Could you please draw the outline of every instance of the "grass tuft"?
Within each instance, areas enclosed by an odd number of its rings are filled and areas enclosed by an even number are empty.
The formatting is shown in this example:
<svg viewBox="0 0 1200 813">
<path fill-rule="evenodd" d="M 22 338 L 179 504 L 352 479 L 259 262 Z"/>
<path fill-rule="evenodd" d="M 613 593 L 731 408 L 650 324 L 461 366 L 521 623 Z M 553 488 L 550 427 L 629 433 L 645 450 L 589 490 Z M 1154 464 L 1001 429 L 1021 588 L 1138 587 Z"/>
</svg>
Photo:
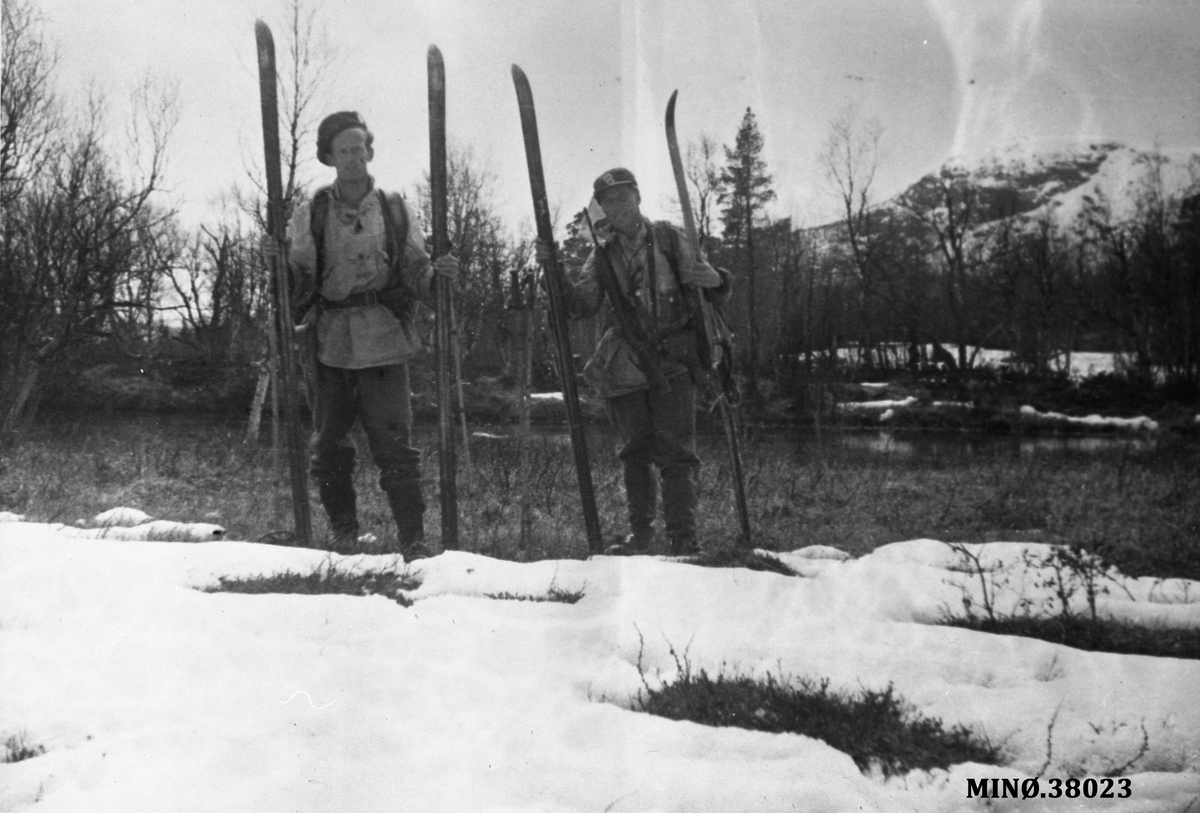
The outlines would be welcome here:
<svg viewBox="0 0 1200 813">
<path fill-rule="evenodd" d="M 773 733 L 794 733 L 816 738 L 849 755 L 862 772 L 879 770 L 886 776 L 903 774 L 915 769 L 930 770 L 966 762 L 1000 764 L 1003 758 L 998 748 L 962 726 L 946 727 L 940 719 L 925 717 L 898 696 L 890 683 L 884 690 L 865 689 L 857 693 L 833 692 L 828 679 L 788 681 L 769 674 L 762 678 L 722 673 L 713 678 L 703 668 L 694 674 L 686 663 L 681 677 L 675 682 L 639 693 L 637 703 L 641 711 L 676 720 L 686 720 L 710 726 L 730 726 Z"/>
<path fill-rule="evenodd" d="M 754 551 L 736 548 L 723 547 L 711 549 L 704 549 L 701 553 L 683 559 L 686 563 L 700 566 L 721 568 L 740 567 L 757 571 L 772 572 L 787 576 L 799 576 L 797 572 L 777 558 Z"/>
<path fill-rule="evenodd" d="M 554 602 L 570 604 L 576 603 L 585 596 L 583 589 L 571 590 L 551 586 L 546 594 L 539 595 L 527 594 L 519 594 L 507 592 L 485 594 L 488 598 L 498 600 L 506 600 L 540 602 Z"/>
<path fill-rule="evenodd" d="M 402 592 L 415 589 L 420 586 L 420 582 L 407 573 L 341 570 L 329 562 L 308 573 L 301 573 L 290 570 L 265 576 L 243 577 L 219 577 L 219 585 L 205 588 L 206 593 L 229 592 L 255 594 L 280 593 L 315 595 L 321 594 L 363 595 L 381 595 L 393 600 L 407 608 L 414 603 Z"/>
<path fill-rule="evenodd" d="M 31 745 L 27 740 L 27 734 L 22 732 L 10 736 L 5 740 L 4 763 L 14 763 L 23 761 L 46 753 L 45 747 L 41 745 Z"/>
</svg>

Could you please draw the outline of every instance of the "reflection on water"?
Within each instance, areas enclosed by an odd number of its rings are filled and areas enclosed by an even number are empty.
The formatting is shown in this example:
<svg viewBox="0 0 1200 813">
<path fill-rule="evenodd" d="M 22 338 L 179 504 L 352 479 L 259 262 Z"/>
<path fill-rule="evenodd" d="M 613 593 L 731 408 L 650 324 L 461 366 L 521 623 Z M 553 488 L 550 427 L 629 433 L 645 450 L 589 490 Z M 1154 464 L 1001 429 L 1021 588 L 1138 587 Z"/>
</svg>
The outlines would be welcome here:
<svg viewBox="0 0 1200 813">
<path fill-rule="evenodd" d="M 1013 436 L 947 432 L 891 430 L 816 433 L 809 429 L 755 427 L 742 438 L 743 457 L 776 453 L 794 454 L 802 460 L 833 453 L 866 459 L 879 458 L 907 459 L 912 458 L 1026 458 L 1034 456 L 1097 455 L 1114 452 L 1147 452 L 1159 448 L 1159 438 L 1153 434 L 1113 434 L 1098 436 Z M 620 442 L 609 425 L 592 425 L 585 430 L 589 451 L 594 454 L 614 454 Z M 515 442 L 518 432 L 515 427 L 476 428 L 472 442 Z M 722 432 L 700 432 L 697 441 L 702 458 L 725 454 L 725 440 Z M 534 426 L 531 433 L 542 442 L 569 443 L 569 433 L 564 426 Z"/>
<path fill-rule="evenodd" d="M 1057 436 L 1010 436 L 941 432 L 920 433 L 886 430 L 868 432 L 827 434 L 818 439 L 813 433 L 794 435 L 796 445 L 801 451 L 823 446 L 871 455 L 888 455 L 901 457 L 946 455 L 1027 456 L 1050 454 L 1095 454 L 1117 451 L 1141 452 L 1154 450 L 1158 445 L 1157 437 L 1150 435 Z"/>
<path fill-rule="evenodd" d="M 1090 435 L 1058 435 L 1014 436 L 885 429 L 866 431 L 816 433 L 810 429 L 751 427 L 741 438 L 745 456 L 775 452 L 792 453 L 803 459 L 832 453 L 864 458 L 918 459 L 925 457 L 957 458 L 972 457 L 1025 458 L 1034 456 L 1085 455 L 1118 452 L 1147 452 L 1162 448 L 1171 440 L 1154 433 Z M 246 421 L 205 415 L 150 415 L 118 414 L 107 416 L 45 416 L 38 422 L 61 439 L 100 435 L 126 439 L 151 432 L 156 435 L 164 433 L 181 443 L 215 441 L 214 431 L 239 440 L 245 436 Z M 516 442 L 520 430 L 515 425 L 470 425 L 472 448 L 495 444 L 505 447 Z M 619 441 L 609 424 L 589 425 L 585 432 L 591 455 L 615 455 Z M 570 434 L 564 425 L 531 427 L 539 445 L 570 445 Z M 702 456 L 726 454 L 724 436 L 718 429 L 700 433 L 698 443 Z M 418 420 L 414 427 L 414 441 L 428 453 L 437 447 L 437 424 Z M 258 443 L 270 446 L 272 431 L 269 420 L 263 423 Z"/>
</svg>

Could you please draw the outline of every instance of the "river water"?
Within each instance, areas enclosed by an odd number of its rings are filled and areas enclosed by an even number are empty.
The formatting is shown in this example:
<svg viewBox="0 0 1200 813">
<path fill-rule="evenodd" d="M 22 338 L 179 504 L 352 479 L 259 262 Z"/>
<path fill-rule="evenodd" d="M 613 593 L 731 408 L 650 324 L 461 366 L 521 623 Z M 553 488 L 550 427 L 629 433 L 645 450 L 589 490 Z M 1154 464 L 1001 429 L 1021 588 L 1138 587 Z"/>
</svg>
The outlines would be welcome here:
<svg viewBox="0 0 1200 813">
<path fill-rule="evenodd" d="M 909 430 L 865 430 L 816 432 L 806 428 L 784 427 L 751 427 L 741 432 L 739 440 L 744 456 L 790 454 L 801 460 L 833 456 L 845 460 L 881 461 L 885 459 L 904 461 L 924 459 L 957 460 L 970 458 L 1008 460 L 1040 456 L 1101 457 L 1123 452 L 1134 453 L 1152 452 L 1164 444 L 1180 441 L 1145 431 L 1096 435 L 1001 435 L 960 432 Z M 160 437 L 195 438 L 213 430 L 235 436 L 245 432 L 245 422 L 201 414 L 154 414 L 119 413 L 101 416 L 47 416 L 38 421 L 42 428 L 55 427 L 70 434 L 129 436 L 140 428 Z M 518 427 L 511 425 L 480 425 L 468 425 L 472 446 L 515 443 Z M 591 425 L 585 429 L 589 450 L 599 454 L 612 453 L 619 442 L 609 425 Z M 569 432 L 565 426 L 533 426 L 533 434 L 542 442 L 569 445 Z M 436 424 L 418 421 L 414 429 L 415 443 L 429 453 L 436 449 Z M 725 441 L 722 432 L 709 430 L 698 435 L 701 456 L 724 452 Z M 269 419 L 260 429 L 260 443 L 269 444 L 272 436 Z"/>
</svg>

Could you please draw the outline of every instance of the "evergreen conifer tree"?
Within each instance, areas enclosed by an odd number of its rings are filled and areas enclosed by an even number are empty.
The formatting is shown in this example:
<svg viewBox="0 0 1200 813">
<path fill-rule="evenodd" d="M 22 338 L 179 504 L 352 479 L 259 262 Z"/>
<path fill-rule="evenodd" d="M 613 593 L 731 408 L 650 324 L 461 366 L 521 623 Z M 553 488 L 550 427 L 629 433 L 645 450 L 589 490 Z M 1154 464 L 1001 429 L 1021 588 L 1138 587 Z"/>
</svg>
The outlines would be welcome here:
<svg viewBox="0 0 1200 813">
<path fill-rule="evenodd" d="M 737 132 L 734 147 L 725 146 L 726 164 L 721 174 L 722 190 L 719 201 L 722 205 L 723 235 L 741 279 L 745 282 L 748 395 L 758 398 L 759 332 L 756 316 L 757 281 L 755 257 L 755 230 L 763 222 L 765 205 L 776 197 L 762 154 L 764 142 L 752 110 L 748 107 Z"/>
</svg>

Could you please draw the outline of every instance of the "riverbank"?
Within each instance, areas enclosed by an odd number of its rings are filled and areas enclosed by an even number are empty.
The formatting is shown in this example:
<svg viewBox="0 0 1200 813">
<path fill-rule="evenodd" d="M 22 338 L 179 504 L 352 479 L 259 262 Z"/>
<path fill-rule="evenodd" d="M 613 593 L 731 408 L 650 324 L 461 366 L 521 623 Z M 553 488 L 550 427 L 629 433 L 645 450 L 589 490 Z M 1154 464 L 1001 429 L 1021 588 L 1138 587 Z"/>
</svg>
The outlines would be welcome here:
<svg viewBox="0 0 1200 813">
<path fill-rule="evenodd" d="M 829 376 L 806 384 L 796 394 L 781 395 L 764 380 L 759 399 L 744 399 L 738 415 L 746 425 L 812 427 L 818 429 L 896 428 L 1000 434 L 1081 434 L 1143 432 L 1200 436 L 1200 398 L 1180 386 L 1142 384 L 1104 371 L 1081 380 L 1064 375 L 1036 380 L 1002 376 L 988 369 L 956 382 L 945 376 L 896 373 L 889 378 L 865 380 Z M 49 393 L 42 406 L 49 411 L 76 413 L 173 413 L 192 412 L 248 416 L 254 396 L 255 371 L 176 364 L 155 366 L 107 363 L 82 371 L 69 386 Z M 501 425 L 517 423 L 522 410 L 518 388 L 503 379 L 482 377 L 463 382 L 462 391 L 468 422 Z M 418 420 L 437 420 L 432 376 L 419 362 L 412 367 L 414 414 Z M 529 402 L 530 421 L 538 426 L 566 423 L 566 411 L 557 392 L 534 393 Z M 580 385 L 582 412 L 589 424 L 607 421 L 603 401 Z M 708 404 L 697 405 L 702 422 Z M 263 412 L 270 413 L 271 398 L 265 399 Z"/>
<path fill-rule="evenodd" d="M 928 538 L 960 542 L 1031 541 L 1084 546 L 1101 554 L 1129 574 L 1200 579 L 1200 502 L 1200 443 L 1165 432 L 1099 437 L 1025 437 L 895 430 L 826 432 L 800 427 L 749 427 L 741 439 L 745 482 L 756 547 L 787 551 L 804 544 L 827 545 L 857 557 L 891 542 Z M 245 419 L 192 414 L 154 415 L 127 413 L 110 415 L 44 415 L 15 447 L 0 452 L 0 510 L 28 516 L 29 521 L 72 523 L 117 505 L 137 507 L 153 517 L 219 523 L 232 538 L 253 539 L 291 525 L 289 484 L 276 468 L 268 426 L 256 441 L 247 441 Z M 508 426 L 473 425 L 468 455 L 460 456 L 458 499 L 464 549 L 500 558 L 526 561 L 585 556 L 587 545 L 569 439 L 562 427 L 541 426 L 521 451 L 522 438 Z M 724 441 L 718 427 L 700 434 L 699 528 L 706 545 L 732 545 L 739 532 Z M 587 430 L 598 509 L 605 539 L 625 533 L 625 513 L 612 432 L 602 422 Z M 355 473 L 362 529 L 381 537 L 393 532 L 390 511 L 375 482 L 378 472 L 365 460 Z M 436 424 L 421 419 L 416 426 L 416 445 L 423 450 L 423 485 L 432 505 L 437 491 Z M 439 516 L 433 507 L 425 516 L 428 539 L 440 539 Z M 521 539 L 521 504 L 533 512 L 532 537 Z M 320 511 L 314 513 L 314 530 L 320 539 L 328 532 Z"/>
</svg>

